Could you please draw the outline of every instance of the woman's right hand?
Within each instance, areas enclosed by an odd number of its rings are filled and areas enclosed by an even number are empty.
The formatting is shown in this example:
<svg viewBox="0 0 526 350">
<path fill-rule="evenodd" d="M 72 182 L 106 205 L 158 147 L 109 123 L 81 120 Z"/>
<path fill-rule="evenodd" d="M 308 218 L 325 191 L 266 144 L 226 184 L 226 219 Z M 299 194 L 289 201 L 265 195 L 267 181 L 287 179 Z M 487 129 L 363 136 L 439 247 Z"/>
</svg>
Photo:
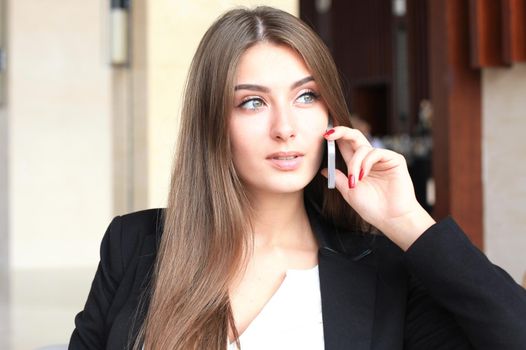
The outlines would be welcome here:
<svg viewBox="0 0 526 350">
<path fill-rule="evenodd" d="M 348 175 L 336 169 L 336 187 L 352 208 L 366 221 L 376 227 L 401 248 L 405 251 L 427 228 L 436 223 L 417 201 L 405 159 L 402 155 L 390 150 L 378 148 L 373 148 L 365 136 L 359 130 L 341 126 L 338 126 L 328 131 L 324 136 L 327 140 L 335 140 L 347 166 Z M 327 169 L 322 169 L 322 174 L 327 177 Z"/>
</svg>

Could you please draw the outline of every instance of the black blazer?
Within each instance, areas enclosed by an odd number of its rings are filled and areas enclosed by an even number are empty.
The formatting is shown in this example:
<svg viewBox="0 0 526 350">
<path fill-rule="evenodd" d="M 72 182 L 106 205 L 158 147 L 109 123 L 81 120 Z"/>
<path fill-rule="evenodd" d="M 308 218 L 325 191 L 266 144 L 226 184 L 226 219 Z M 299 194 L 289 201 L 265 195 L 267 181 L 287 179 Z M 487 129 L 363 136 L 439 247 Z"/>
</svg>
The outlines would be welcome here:
<svg viewBox="0 0 526 350">
<path fill-rule="evenodd" d="M 312 211 L 308 211 L 312 226 L 319 243 L 319 269 L 325 346 L 326 350 L 407 349 L 526 349 L 526 292 L 498 267 L 491 264 L 481 252 L 473 246 L 453 220 L 449 218 L 432 226 L 405 253 L 383 236 L 341 233 L 322 220 Z M 140 297 L 147 292 L 158 244 L 162 231 L 162 209 L 153 209 L 117 217 L 111 222 L 101 244 L 101 259 L 84 310 L 77 315 L 69 349 L 126 349 L 130 338 L 135 336 L 147 308 L 147 298 Z"/>
</svg>

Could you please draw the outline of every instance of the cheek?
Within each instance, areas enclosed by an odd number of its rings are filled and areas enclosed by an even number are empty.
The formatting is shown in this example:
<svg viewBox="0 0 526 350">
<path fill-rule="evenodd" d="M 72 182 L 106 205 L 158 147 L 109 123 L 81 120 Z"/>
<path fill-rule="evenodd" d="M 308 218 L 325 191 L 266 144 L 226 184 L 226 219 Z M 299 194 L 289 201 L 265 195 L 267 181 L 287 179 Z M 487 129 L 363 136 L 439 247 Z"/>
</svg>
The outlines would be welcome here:
<svg viewBox="0 0 526 350">
<path fill-rule="evenodd" d="M 326 145 L 326 143 L 324 139 L 323 138 L 319 138 L 319 142 L 317 143 L 316 158 L 316 168 L 318 169 L 320 168 L 322 164 L 321 164 L 323 157 Z"/>
<path fill-rule="evenodd" d="M 240 156 L 240 152 L 244 149 L 243 144 L 243 140 L 242 136 L 239 131 L 231 126 L 230 131 L 229 129 L 230 144 L 231 152 L 233 159 L 235 165 L 237 163 Z"/>
<path fill-rule="evenodd" d="M 318 112 L 319 113 L 317 118 L 315 118 L 309 129 L 309 137 L 313 146 L 313 150 L 316 154 L 316 163 L 319 168 L 322 160 L 326 145 L 323 135 L 326 131 L 328 126 L 328 119 L 329 121 L 327 110 L 323 109 Z M 321 119 L 319 116 L 320 114 L 324 116 Z"/>
<path fill-rule="evenodd" d="M 309 111 L 309 124 L 311 125 L 311 129 L 316 131 L 321 137 L 328 127 L 329 117 L 328 109 L 322 101 Z"/>
<path fill-rule="evenodd" d="M 328 127 L 328 123 L 329 119 L 326 110 L 321 109 L 311 114 L 307 120 L 309 121 L 304 124 L 304 128 L 303 132 L 308 136 L 309 140 L 312 140 L 318 144 L 324 140 L 323 136 L 326 131 Z"/>
<path fill-rule="evenodd" d="M 230 122 L 229 129 L 230 147 L 232 156 L 232 160 L 235 168 L 239 176 L 243 177 L 242 175 L 246 170 L 248 166 L 248 161 L 251 157 L 251 152 L 253 151 L 253 147 L 254 141 L 250 136 L 251 134 L 250 130 L 247 130 L 247 125 L 244 125 L 238 121 L 236 122 Z"/>
<path fill-rule="evenodd" d="M 305 123 L 305 127 L 303 131 L 305 138 L 305 140 L 309 146 L 310 153 L 314 155 L 313 160 L 312 167 L 316 168 L 316 171 L 320 167 L 324 152 L 327 144 L 323 136 L 327 129 L 328 119 L 327 113 L 323 111 L 319 111 L 310 119 L 309 123 Z"/>
</svg>

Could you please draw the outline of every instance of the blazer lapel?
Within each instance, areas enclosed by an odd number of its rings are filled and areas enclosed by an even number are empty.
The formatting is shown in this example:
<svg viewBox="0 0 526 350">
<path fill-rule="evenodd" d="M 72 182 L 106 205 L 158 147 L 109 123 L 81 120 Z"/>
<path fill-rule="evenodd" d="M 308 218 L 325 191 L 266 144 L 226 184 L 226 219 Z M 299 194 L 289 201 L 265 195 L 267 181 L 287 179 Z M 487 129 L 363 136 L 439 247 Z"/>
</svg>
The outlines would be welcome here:
<svg viewBox="0 0 526 350">
<path fill-rule="evenodd" d="M 345 349 L 360 350 L 370 349 L 375 308 L 376 276 L 376 268 L 370 265 L 362 264 L 334 251 L 323 248 L 319 250 L 319 264 L 320 286 L 324 327 L 325 350 L 341 350 Z"/>
<path fill-rule="evenodd" d="M 308 209 L 311 226 L 317 238 L 320 247 L 318 256 L 324 330 L 325 350 L 365 350 L 371 347 L 375 307 L 375 302 L 377 275 L 377 269 L 372 248 L 371 236 L 360 236 L 352 233 L 340 235 L 337 231 L 324 222 L 319 215 Z"/>
</svg>

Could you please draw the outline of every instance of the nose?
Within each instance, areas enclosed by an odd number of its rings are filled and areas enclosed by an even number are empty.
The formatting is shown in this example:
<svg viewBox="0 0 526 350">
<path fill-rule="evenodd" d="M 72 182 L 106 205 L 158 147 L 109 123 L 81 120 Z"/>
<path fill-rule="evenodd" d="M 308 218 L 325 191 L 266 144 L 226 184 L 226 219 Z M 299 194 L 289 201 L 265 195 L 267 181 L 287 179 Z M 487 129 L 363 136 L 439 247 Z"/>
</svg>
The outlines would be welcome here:
<svg viewBox="0 0 526 350">
<path fill-rule="evenodd" d="M 296 137 L 296 125 L 294 117 L 292 111 L 288 107 L 283 106 L 275 107 L 272 113 L 272 120 L 270 133 L 272 138 L 279 141 L 287 141 Z"/>
</svg>

